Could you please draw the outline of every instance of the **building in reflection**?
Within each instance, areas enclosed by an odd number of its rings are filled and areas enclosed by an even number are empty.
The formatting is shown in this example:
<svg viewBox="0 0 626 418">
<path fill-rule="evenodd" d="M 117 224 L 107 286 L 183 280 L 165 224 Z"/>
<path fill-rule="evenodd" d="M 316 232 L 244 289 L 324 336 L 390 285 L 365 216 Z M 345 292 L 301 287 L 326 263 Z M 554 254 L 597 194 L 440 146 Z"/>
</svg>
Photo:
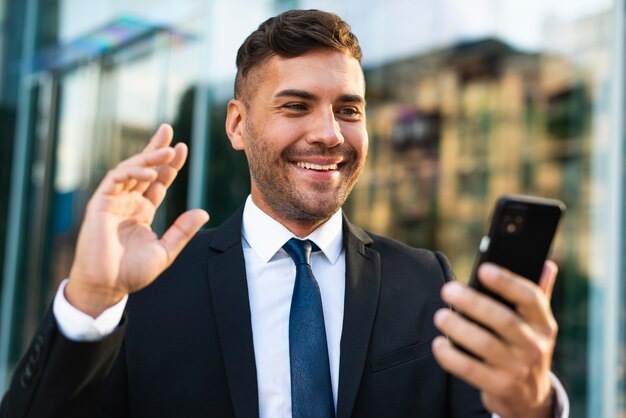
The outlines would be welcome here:
<svg viewBox="0 0 626 418">
<path fill-rule="evenodd" d="M 371 146 L 368 166 L 353 195 L 350 210 L 356 222 L 368 225 L 374 231 L 395 236 L 414 245 L 445 250 L 454 260 L 458 270 L 467 274 L 473 259 L 473 252 L 484 230 L 490 208 L 498 196 L 505 193 L 529 193 L 563 199 L 568 205 L 568 221 L 580 226 L 588 208 L 591 150 L 591 100 L 597 75 L 585 73 L 584 69 L 566 57 L 555 54 L 520 51 L 498 39 L 489 38 L 460 44 L 366 70 L 368 85 L 368 122 Z M 583 248 L 587 247 L 583 236 L 579 236 Z M 608 56 L 607 48 L 596 53 Z"/>
<path fill-rule="evenodd" d="M 534 110 L 540 59 L 538 55 L 517 51 L 497 39 L 486 39 L 460 44 L 367 71 L 368 85 L 368 117 L 372 146 L 368 169 L 354 193 L 354 216 L 357 221 L 369 225 L 376 231 L 396 236 L 414 245 L 444 249 L 453 258 L 458 271 L 468 270 L 458 265 L 471 263 L 472 251 L 482 232 L 486 214 L 493 198 L 503 191 L 519 191 L 526 178 L 520 173 L 531 149 L 529 142 L 538 138 L 528 136 Z"/>
<path fill-rule="evenodd" d="M 573 406 L 585 410 L 587 400 L 582 396 L 591 384 L 588 375 L 589 302 L 592 189 L 603 189 L 591 171 L 600 132 L 608 133 L 609 112 L 598 109 L 599 103 L 605 103 L 610 77 L 610 13 L 602 13 L 562 26 L 551 26 L 548 45 L 542 52 L 522 51 L 498 39 L 490 38 L 465 42 L 366 70 L 370 153 L 366 171 L 354 190 L 349 206 L 352 219 L 376 232 L 393 236 L 412 245 L 441 250 L 447 254 L 461 280 L 468 280 L 480 238 L 485 232 L 489 212 L 499 194 L 522 193 L 558 198 L 566 202 L 568 209 L 551 255 L 562 266 L 553 304 L 562 331 L 554 363 L 573 390 Z"/>
</svg>

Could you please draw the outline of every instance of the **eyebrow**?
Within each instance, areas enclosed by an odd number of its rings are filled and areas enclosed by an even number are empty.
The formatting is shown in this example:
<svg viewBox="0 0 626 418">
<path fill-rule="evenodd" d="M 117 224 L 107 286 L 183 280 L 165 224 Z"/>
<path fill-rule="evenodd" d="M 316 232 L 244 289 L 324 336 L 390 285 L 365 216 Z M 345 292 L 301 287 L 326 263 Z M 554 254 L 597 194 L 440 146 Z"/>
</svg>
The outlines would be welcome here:
<svg viewBox="0 0 626 418">
<path fill-rule="evenodd" d="M 316 100 L 320 98 L 316 95 L 311 93 L 303 90 L 293 89 L 286 89 L 278 92 L 274 97 L 297 97 L 306 100 Z"/>
<path fill-rule="evenodd" d="M 312 101 L 319 100 L 319 96 L 304 90 L 294 89 L 286 89 L 278 92 L 274 97 L 296 97 L 304 100 L 308 100 Z M 337 99 L 338 102 L 345 103 L 361 103 L 365 104 L 365 100 L 362 96 L 358 95 L 348 94 L 343 94 L 345 95 L 340 95 Z"/>
<path fill-rule="evenodd" d="M 346 95 L 341 95 L 338 99 L 339 102 L 346 103 L 359 103 L 366 104 L 366 101 L 362 96 L 358 95 L 344 94 Z"/>
</svg>

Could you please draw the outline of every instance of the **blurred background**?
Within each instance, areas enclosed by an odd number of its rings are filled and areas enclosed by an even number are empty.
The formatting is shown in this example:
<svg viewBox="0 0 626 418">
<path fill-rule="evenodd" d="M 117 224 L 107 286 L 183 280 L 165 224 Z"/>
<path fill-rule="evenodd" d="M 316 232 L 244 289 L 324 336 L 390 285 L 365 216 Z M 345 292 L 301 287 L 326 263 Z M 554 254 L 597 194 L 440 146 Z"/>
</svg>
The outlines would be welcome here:
<svg viewBox="0 0 626 418">
<path fill-rule="evenodd" d="M 446 252 L 460 280 L 467 280 L 476 250 L 495 199 L 502 193 L 525 193 L 562 199 L 569 208 L 554 245 L 553 257 L 562 267 L 552 303 L 561 329 L 553 367 L 570 394 L 573 417 L 625 417 L 625 230 L 624 226 L 625 128 L 625 0 L 326 0 L 322 1 L 274 0 L 0 0 L 0 394 L 60 281 L 67 276 L 85 203 L 107 169 L 143 147 L 161 121 L 173 124 L 177 139 L 189 143 L 192 158 L 167 198 L 155 222 L 158 231 L 187 207 L 206 207 L 214 227 L 242 204 L 250 188 L 244 155 L 231 150 L 224 132 L 225 105 L 232 96 L 236 50 L 247 35 L 265 18 L 291 8 L 315 8 L 336 12 L 349 22 L 362 43 L 367 84 L 368 122 L 371 143 L 368 166 L 345 208 L 351 220 L 375 232 L 394 237 L 413 245 Z"/>
</svg>

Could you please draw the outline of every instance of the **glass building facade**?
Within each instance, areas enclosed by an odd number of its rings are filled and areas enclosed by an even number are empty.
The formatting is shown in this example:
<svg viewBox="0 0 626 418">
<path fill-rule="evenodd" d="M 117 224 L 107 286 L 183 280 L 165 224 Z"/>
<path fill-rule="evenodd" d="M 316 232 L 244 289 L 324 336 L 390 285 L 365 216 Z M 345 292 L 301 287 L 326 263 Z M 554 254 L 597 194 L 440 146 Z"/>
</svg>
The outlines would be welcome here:
<svg viewBox="0 0 626 418">
<path fill-rule="evenodd" d="M 499 194 L 522 193 L 563 199 L 568 208 L 552 252 L 561 269 L 552 302 L 560 328 L 553 368 L 569 392 L 573 417 L 625 417 L 626 342 L 624 190 L 625 164 L 625 0 L 498 0 L 283 1 L 161 0 L 0 0 L 0 295 L 0 392 L 48 305 L 57 285 L 68 273 L 86 201 L 107 169 L 141 148 L 161 121 L 173 124 L 177 139 L 190 144 L 190 161 L 171 190 L 155 222 L 159 231 L 186 207 L 205 207 L 217 225 L 242 204 L 250 189 L 245 157 L 230 148 L 224 130 L 226 102 L 232 97 L 236 50 L 245 37 L 265 18 L 291 8 L 315 8 L 336 12 L 350 23 L 362 42 L 367 89 L 370 153 L 366 169 L 344 209 L 351 220 L 375 232 L 418 246 L 446 252 L 460 280 L 467 279 L 490 209 Z"/>
</svg>

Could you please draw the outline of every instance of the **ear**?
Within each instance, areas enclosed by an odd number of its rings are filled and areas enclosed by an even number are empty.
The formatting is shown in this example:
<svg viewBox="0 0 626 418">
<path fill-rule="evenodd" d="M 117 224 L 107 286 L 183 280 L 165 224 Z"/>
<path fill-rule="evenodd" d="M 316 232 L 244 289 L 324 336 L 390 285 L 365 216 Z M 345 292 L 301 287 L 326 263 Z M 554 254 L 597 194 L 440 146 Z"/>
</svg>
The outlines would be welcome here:
<svg viewBox="0 0 626 418">
<path fill-rule="evenodd" d="M 245 126 L 246 109 L 244 104 L 241 100 L 233 99 L 229 101 L 227 109 L 226 126 L 226 132 L 230 140 L 232 148 L 236 150 L 245 150 L 244 132 Z"/>
</svg>

